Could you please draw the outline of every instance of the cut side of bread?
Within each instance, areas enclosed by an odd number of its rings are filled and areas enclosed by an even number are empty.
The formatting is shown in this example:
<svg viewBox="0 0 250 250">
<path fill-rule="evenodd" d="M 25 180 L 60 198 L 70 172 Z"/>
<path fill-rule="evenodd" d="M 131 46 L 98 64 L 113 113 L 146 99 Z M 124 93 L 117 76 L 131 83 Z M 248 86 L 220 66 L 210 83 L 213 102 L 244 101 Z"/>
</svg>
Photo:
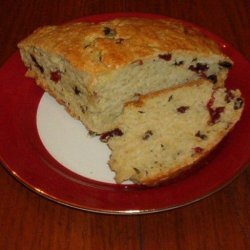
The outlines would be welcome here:
<svg viewBox="0 0 250 250">
<path fill-rule="evenodd" d="M 107 142 L 112 152 L 109 164 L 111 168 L 116 174 L 116 178 L 117 183 L 121 183 L 126 180 L 131 180 L 136 183 L 147 185 L 155 185 L 164 180 L 171 178 L 186 169 L 189 168 L 199 161 L 215 148 L 234 126 L 240 118 L 243 109 L 244 103 L 243 99 L 239 90 L 228 90 L 224 87 L 215 89 L 213 84 L 204 80 L 199 80 L 183 86 L 161 91 L 143 96 L 138 100 L 127 104 L 122 115 L 118 119 L 117 127 L 111 131 L 102 134 L 101 140 Z"/>
<path fill-rule="evenodd" d="M 117 118 L 122 112 L 125 103 L 139 98 L 139 96 L 189 82 L 190 80 L 207 79 L 216 86 L 222 86 L 233 63 L 221 50 L 218 45 L 193 28 L 187 26 L 176 20 L 171 19 L 161 20 L 153 20 L 133 18 L 124 18 L 98 23 L 72 23 L 59 26 L 47 26 L 39 29 L 18 44 L 23 61 L 28 68 L 27 76 L 36 79 L 37 84 L 57 99 L 59 103 L 63 104 L 71 115 L 83 122 L 89 130 L 98 133 L 102 133 L 113 128 Z"/>
</svg>

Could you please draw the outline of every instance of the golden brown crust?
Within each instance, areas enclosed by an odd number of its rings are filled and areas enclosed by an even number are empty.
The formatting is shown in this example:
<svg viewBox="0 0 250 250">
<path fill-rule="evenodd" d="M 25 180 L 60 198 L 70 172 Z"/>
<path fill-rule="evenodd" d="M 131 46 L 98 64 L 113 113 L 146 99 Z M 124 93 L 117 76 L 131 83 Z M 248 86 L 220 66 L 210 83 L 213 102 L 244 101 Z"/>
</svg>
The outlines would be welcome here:
<svg viewBox="0 0 250 250">
<path fill-rule="evenodd" d="M 134 18 L 122 18 L 96 24 L 92 23 L 74 23 L 57 26 L 48 26 L 38 29 L 26 39 L 19 43 L 19 48 L 24 48 L 35 47 L 53 53 L 60 55 L 72 63 L 77 69 L 95 73 L 99 73 L 111 70 L 130 63 L 136 60 L 149 57 L 162 52 L 190 51 L 192 53 L 200 53 L 204 55 L 210 55 L 212 54 L 223 55 L 218 45 L 193 28 L 183 26 L 182 22 L 172 19 L 164 19 L 154 20 Z"/>
</svg>

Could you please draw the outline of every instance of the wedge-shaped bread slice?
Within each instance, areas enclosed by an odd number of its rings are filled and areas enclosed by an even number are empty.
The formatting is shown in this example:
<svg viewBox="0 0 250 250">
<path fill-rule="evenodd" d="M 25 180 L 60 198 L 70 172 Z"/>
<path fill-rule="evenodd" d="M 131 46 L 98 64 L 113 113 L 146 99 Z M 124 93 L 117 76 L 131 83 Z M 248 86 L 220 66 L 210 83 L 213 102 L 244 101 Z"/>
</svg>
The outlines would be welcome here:
<svg viewBox="0 0 250 250">
<path fill-rule="evenodd" d="M 28 68 L 28 76 L 35 78 L 38 84 L 56 98 L 60 103 L 64 104 L 69 112 L 84 123 L 88 129 L 98 133 L 106 131 L 112 128 L 116 119 L 122 111 L 124 103 L 136 99 L 141 95 L 177 85 L 199 78 L 207 78 L 216 85 L 223 83 L 227 76 L 228 70 L 233 63 L 221 50 L 217 44 L 205 36 L 199 31 L 179 21 L 171 19 L 161 19 L 153 20 L 134 18 L 124 18 L 98 23 L 85 23 L 87 22 L 65 24 L 60 26 L 47 26 L 39 29 L 18 44 L 23 61 Z"/>
<path fill-rule="evenodd" d="M 124 109 L 124 113 L 120 116 L 117 128 L 101 135 L 101 141 L 108 141 L 108 146 L 112 149 L 112 153 L 109 163 L 112 170 L 116 172 L 116 181 L 120 183 L 126 180 L 132 180 L 133 182 L 148 185 L 153 185 L 158 183 L 173 176 L 196 163 L 209 153 L 229 132 L 240 118 L 243 109 L 244 103 L 239 90 L 228 90 L 224 88 L 220 88 L 214 89 L 213 84 L 205 81 L 200 80 L 186 85 L 144 96 L 137 101 L 128 103 Z"/>
</svg>

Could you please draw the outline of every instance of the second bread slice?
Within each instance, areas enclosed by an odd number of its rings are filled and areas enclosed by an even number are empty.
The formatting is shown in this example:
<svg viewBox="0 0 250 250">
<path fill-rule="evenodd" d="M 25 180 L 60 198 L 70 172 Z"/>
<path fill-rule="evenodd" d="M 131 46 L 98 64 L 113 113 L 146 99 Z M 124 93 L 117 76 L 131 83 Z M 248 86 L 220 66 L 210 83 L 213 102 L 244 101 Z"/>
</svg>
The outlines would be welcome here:
<svg viewBox="0 0 250 250">
<path fill-rule="evenodd" d="M 210 152 L 229 132 L 240 118 L 243 109 L 244 103 L 239 90 L 228 90 L 225 88 L 214 89 L 213 84 L 204 80 L 200 80 L 184 86 L 158 92 L 141 97 L 138 101 L 128 103 L 125 108 L 124 113 L 120 116 L 117 128 L 101 135 L 101 140 L 107 141 L 112 151 L 112 155 L 109 164 L 112 170 L 116 172 L 116 181 L 120 183 L 126 180 L 132 180 L 133 182 L 148 185 L 153 185 L 158 183 L 173 176 L 197 162 Z"/>
</svg>

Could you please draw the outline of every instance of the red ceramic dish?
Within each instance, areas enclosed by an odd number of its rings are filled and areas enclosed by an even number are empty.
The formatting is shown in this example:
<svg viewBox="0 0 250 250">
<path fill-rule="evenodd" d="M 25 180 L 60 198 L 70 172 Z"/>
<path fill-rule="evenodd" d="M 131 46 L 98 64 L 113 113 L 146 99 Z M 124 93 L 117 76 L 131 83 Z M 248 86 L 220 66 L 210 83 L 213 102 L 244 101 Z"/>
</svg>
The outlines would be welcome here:
<svg viewBox="0 0 250 250">
<path fill-rule="evenodd" d="M 218 148 L 213 153 L 201 168 L 196 169 L 172 181 L 153 188 L 148 188 L 135 185 L 117 185 L 92 180 L 79 175 L 68 170 L 54 159 L 46 150 L 39 137 L 36 124 L 36 113 L 39 102 L 43 94 L 42 90 L 35 85 L 34 81 L 24 76 L 26 70 L 17 52 L 9 59 L 0 71 L 0 159 L 4 166 L 20 181 L 32 190 L 56 202 L 80 209 L 102 213 L 125 214 L 151 213 L 171 209 L 191 203 L 208 196 L 223 187 L 235 178 L 249 163 L 250 149 L 250 121 L 248 117 L 250 108 L 250 71 L 249 62 L 229 44 L 204 29 L 200 28 L 202 32 L 218 43 L 222 48 L 233 60 L 235 64 L 230 73 L 227 83 L 228 88 L 240 88 L 246 101 L 244 113 L 241 120 Z M 123 16 L 132 16 L 152 18 L 158 18 L 163 16 L 139 13 L 119 14 L 115 13 L 88 17 L 81 19 L 96 22 Z"/>
</svg>

